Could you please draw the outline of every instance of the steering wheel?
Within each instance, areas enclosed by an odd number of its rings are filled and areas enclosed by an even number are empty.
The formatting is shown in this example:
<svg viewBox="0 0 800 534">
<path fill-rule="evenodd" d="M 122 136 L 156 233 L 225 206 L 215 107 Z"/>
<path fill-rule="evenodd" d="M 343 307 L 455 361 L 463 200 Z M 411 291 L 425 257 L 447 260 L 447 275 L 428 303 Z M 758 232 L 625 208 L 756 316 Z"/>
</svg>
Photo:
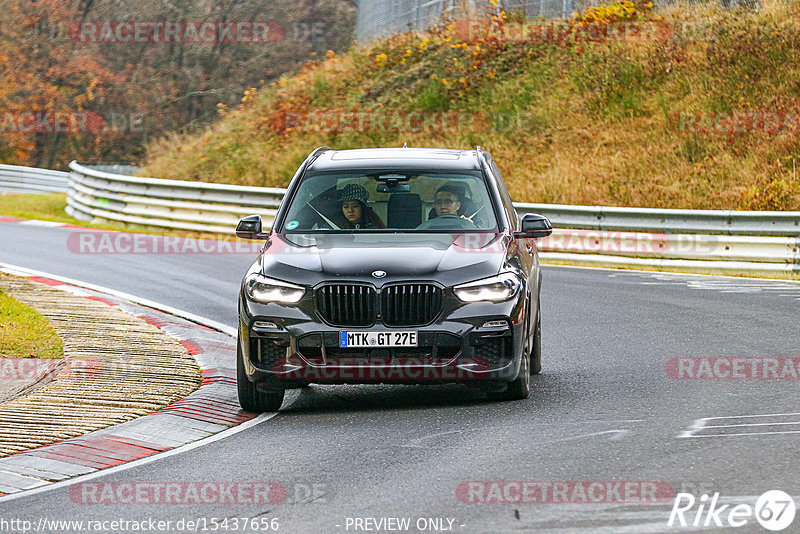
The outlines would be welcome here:
<svg viewBox="0 0 800 534">
<path fill-rule="evenodd" d="M 432 219 L 430 219 L 416 228 L 419 229 L 444 229 L 448 230 L 457 229 L 473 229 L 477 228 L 474 222 L 458 215 L 450 214 L 444 214 Z"/>
</svg>

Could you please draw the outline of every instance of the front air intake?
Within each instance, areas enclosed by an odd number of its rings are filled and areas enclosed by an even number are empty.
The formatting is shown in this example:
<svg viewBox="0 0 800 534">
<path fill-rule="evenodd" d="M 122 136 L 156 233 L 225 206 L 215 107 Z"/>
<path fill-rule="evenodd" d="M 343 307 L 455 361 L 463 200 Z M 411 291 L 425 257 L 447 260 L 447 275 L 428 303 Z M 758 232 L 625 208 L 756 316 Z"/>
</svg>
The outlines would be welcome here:
<svg viewBox="0 0 800 534">
<path fill-rule="evenodd" d="M 316 302 L 318 313 L 328 323 L 334 326 L 351 327 L 351 326 L 360 327 L 370 326 L 374 323 L 376 312 L 375 308 L 376 294 L 374 289 L 368 286 L 353 284 L 322 285 L 316 292 Z"/>
<path fill-rule="evenodd" d="M 404 327 L 409 326 L 421 326 L 429 324 L 436 318 L 442 307 L 442 289 L 432 284 L 402 284 L 385 287 L 381 293 L 381 311 L 383 322 L 388 326 Z"/>
</svg>

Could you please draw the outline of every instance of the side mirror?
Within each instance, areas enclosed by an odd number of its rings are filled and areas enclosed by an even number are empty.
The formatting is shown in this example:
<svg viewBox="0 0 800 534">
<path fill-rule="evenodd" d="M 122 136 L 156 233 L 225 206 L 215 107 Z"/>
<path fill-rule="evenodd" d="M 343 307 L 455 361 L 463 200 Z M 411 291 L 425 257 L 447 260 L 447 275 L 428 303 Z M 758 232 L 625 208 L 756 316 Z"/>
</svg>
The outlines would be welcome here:
<svg viewBox="0 0 800 534">
<path fill-rule="evenodd" d="M 521 223 L 521 230 L 514 233 L 514 238 L 543 238 L 552 234 L 553 230 L 552 226 L 548 218 L 542 215 L 530 213 L 523 215 Z"/>
<path fill-rule="evenodd" d="M 262 231 L 262 220 L 260 215 L 251 215 L 241 219 L 237 225 L 236 232 L 237 237 L 245 239 L 264 239 L 268 237 L 268 234 Z"/>
</svg>

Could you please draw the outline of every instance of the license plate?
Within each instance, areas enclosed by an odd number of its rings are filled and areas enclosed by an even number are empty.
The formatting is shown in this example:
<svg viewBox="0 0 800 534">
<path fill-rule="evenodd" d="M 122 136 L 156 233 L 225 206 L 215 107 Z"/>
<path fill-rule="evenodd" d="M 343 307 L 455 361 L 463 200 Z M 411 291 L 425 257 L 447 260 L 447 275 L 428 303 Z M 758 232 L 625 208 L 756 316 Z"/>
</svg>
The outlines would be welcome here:
<svg viewBox="0 0 800 534">
<path fill-rule="evenodd" d="M 340 331 L 339 346 L 343 348 L 384 347 L 418 347 L 417 331 L 366 332 Z"/>
</svg>

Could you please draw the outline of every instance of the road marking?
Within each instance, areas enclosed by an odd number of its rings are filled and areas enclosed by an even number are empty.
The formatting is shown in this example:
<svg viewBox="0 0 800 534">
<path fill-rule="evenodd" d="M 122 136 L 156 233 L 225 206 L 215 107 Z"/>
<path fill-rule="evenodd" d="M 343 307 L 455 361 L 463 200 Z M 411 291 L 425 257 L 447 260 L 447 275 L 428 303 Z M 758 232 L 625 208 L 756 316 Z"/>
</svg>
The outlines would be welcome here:
<svg viewBox="0 0 800 534">
<path fill-rule="evenodd" d="M 627 430 L 608 430 L 598 432 L 583 434 L 580 435 L 534 443 L 531 445 L 543 445 L 570 441 L 609 434 L 614 434 L 610 439 L 615 441 L 620 439 L 630 432 Z"/>
<path fill-rule="evenodd" d="M 160 453 L 112 467 L 100 470 L 84 475 L 77 476 L 58 482 L 32 489 L 0 497 L 0 503 L 5 503 L 13 500 L 59 489 L 77 483 L 116 473 L 144 465 L 163 459 L 190 451 L 203 446 L 209 445 L 260 424 L 276 416 L 277 412 L 262 414 L 237 426 L 191 443 Z"/>
<path fill-rule="evenodd" d="M 751 281 L 765 283 L 773 282 L 800 285 L 800 281 L 790 280 L 780 278 L 772 279 L 768 278 L 748 277 L 718 274 L 688 273 L 634 269 L 626 269 L 606 267 L 597 267 L 573 265 L 547 264 L 543 264 L 542 267 L 548 270 L 553 269 L 579 269 L 597 271 L 604 271 L 608 272 L 607 277 L 612 278 L 622 278 L 628 275 L 635 275 L 643 277 L 650 277 L 661 276 L 665 279 L 670 278 L 678 279 L 683 278 L 691 278 L 699 280 L 712 280 L 717 279 L 727 281 Z"/>
<path fill-rule="evenodd" d="M 238 334 L 237 329 L 214 320 L 147 299 L 102 286 L 89 283 L 53 274 L 4 263 L 0 263 L 0 268 L 11 274 L 17 274 L 23 276 L 39 276 L 53 279 L 68 284 L 108 294 L 143 306 L 152 308 L 214 329 L 236 338 Z"/>
<path fill-rule="evenodd" d="M 463 432 L 463 430 L 456 430 L 454 431 L 449 431 L 427 435 L 422 437 L 413 439 L 404 444 L 400 445 L 400 447 L 407 448 L 427 448 L 421 443 L 425 441 L 433 438 L 455 434 L 459 434 Z"/>
<path fill-rule="evenodd" d="M 714 417 L 702 418 L 694 421 L 687 430 L 678 435 L 678 438 L 698 438 L 744 436 L 787 434 L 800 434 L 800 430 L 779 430 L 763 432 L 729 432 L 725 431 L 719 432 L 713 429 L 741 428 L 746 429 L 763 427 L 780 429 L 784 425 L 800 425 L 800 413 L 778 413 L 774 414 L 764 414 Z M 781 420 L 762 422 L 723 424 L 715 425 L 708 422 L 727 420 L 742 420 L 754 419 L 763 420 L 757 418 L 786 418 L 792 420 L 786 421 Z M 699 434 L 705 431 L 711 432 L 704 434 Z"/>
<path fill-rule="evenodd" d="M 760 279 L 695 275 L 683 275 L 676 278 L 675 273 L 653 273 L 645 274 L 641 273 L 637 276 L 651 280 L 639 282 L 643 285 L 681 285 L 691 289 L 710 290 L 722 293 L 737 293 L 742 294 L 769 293 L 777 296 L 793 298 L 800 301 L 800 282 L 788 280 Z"/>
<path fill-rule="evenodd" d="M 61 227 L 65 224 L 63 223 L 53 221 L 35 220 L 25 220 L 18 223 L 22 225 L 44 227 Z"/>
<path fill-rule="evenodd" d="M 562 424 L 582 424 L 605 423 L 623 423 L 640 422 L 644 422 L 646 419 L 622 419 L 620 420 L 594 420 L 572 421 L 565 422 Z"/>
</svg>

